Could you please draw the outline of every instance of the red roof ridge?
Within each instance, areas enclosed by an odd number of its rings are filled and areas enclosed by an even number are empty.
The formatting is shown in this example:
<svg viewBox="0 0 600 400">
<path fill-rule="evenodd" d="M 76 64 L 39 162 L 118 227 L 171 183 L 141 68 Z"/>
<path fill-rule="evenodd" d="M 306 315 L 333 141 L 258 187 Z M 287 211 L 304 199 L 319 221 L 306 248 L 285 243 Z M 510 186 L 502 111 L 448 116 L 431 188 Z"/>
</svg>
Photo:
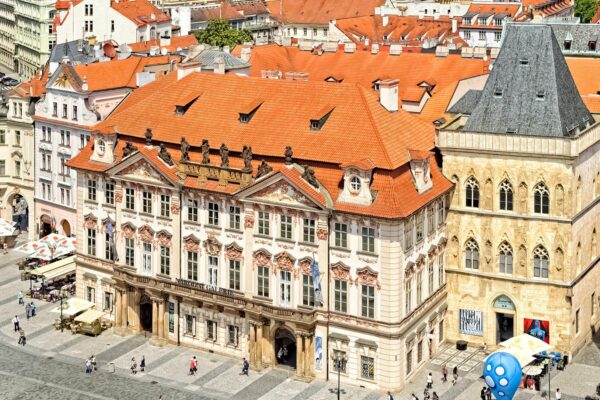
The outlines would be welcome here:
<svg viewBox="0 0 600 400">
<path fill-rule="evenodd" d="M 363 101 L 365 107 L 371 124 L 374 128 L 379 144 L 382 149 L 383 154 L 385 158 L 388 162 L 388 167 L 392 167 L 393 164 L 387 150 L 384 145 L 384 143 L 379 130 L 379 126 L 377 125 L 375 120 L 371 112 L 371 108 L 366 98 L 368 94 L 365 88 L 357 84 L 355 84 L 359 89 L 360 96 Z"/>
</svg>

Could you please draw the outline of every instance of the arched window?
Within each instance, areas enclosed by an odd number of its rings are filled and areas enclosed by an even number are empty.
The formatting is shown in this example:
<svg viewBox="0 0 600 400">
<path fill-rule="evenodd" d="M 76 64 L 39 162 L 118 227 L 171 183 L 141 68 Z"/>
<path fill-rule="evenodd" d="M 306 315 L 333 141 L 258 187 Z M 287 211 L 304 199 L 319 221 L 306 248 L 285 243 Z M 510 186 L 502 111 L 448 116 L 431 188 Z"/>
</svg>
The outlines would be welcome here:
<svg viewBox="0 0 600 400">
<path fill-rule="evenodd" d="M 549 264 L 549 259 L 547 250 L 541 245 L 535 248 L 533 252 L 534 268 L 534 277 L 541 278 L 548 278 Z"/>
<path fill-rule="evenodd" d="M 500 198 L 500 209 L 507 211 L 513 211 L 513 191 L 512 186 L 508 180 L 501 181 L 499 192 Z"/>
<path fill-rule="evenodd" d="M 540 214 L 549 214 L 549 192 L 547 188 L 543 183 L 538 183 L 534 188 L 534 212 Z"/>
<path fill-rule="evenodd" d="M 479 248 L 477 243 L 474 239 L 470 239 L 466 242 L 465 249 L 465 267 L 471 269 L 479 269 Z"/>
<path fill-rule="evenodd" d="M 477 181 L 474 177 L 470 177 L 465 183 L 466 195 L 466 206 L 468 207 L 479 208 L 479 185 Z"/>
<path fill-rule="evenodd" d="M 511 246 L 506 242 L 502 242 L 499 248 L 499 272 L 502 273 L 512 274 L 513 270 L 513 251 Z"/>
</svg>

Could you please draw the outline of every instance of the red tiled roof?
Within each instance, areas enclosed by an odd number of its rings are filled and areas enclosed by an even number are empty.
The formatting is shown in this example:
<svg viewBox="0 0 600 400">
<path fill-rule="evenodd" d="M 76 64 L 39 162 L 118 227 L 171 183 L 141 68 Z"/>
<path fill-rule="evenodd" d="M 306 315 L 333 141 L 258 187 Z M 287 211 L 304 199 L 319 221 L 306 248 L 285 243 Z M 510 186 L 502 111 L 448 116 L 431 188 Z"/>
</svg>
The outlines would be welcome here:
<svg viewBox="0 0 600 400">
<path fill-rule="evenodd" d="M 401 96 L 401 100 L 411 102 L 420 102 L 423 97 L 427 92 L 427 88 L 419 86 L 414 86 L 416 87 L 412 87 L 406 88 L 406 89 Z"/>
<path fill-rule="evenodd" d="M 171 18 L 161 10 L 146 0 L 138 0 L 118 1 L 111 0 L 111 7 L 124 16 L 140 26 L 146 25 L 147 23 L 154 22 L 159 23 L 171 21 Z"/>
<path fill-rule="evenodd" d="M 598 8 L 594 16 L 592 17 L 591 22 L 591 23 L 596 24 L 596 23 L 600 23 L 600 6 L 598 6 Z"/>
<path fill-rule="evenodd" d="M 168 52 L 174 52 L 179 50 L 177 49 L 186 49 L 199 43 L 194 35 L 187 35 L 185 36 L 178 36 L 170 38 L 170 43 L 164 47 L 160 45 L 161 41 L 159 39 L 128 44 L 132 52 L 137 53 L 145 53 L 149 52 L 152 46 L 157 46 L 161 48 L 166 48 Z"/>
<path fill-rule="evenodd" d="M 344 18 L 368 16 L 374 14 L 375 8 L 383 5 L 386 0 L 266 0 L 266 4 L 273 17 L 279 19 L 283 22 L 290 24 L 313 24 L 326 25 L 330 21 Z"/>
<path fill-rule="evenodd" d="M 244 14 L 240 12 L 237 8 L 228 1 L 222 1 L 222 2 L 203 7 L 192 9 L 191 14 L 191 20 L 195 22 L 215 20 L 215 19 L 232 20 L 244 19 Z"/>
</svg>

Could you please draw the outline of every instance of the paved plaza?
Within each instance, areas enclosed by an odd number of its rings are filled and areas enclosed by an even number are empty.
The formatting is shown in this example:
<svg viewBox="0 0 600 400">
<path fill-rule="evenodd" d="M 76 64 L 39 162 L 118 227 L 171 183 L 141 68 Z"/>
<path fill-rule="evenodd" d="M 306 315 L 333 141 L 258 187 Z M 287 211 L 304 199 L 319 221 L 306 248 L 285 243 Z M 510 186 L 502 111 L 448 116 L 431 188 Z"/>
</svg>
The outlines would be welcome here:
<svg viewBox="0 0 600 400">
<path fill-rule="evenodd" d="M 239 360 L 188 348 L 175 346 L 153 347 L 144 335 L 120 337 L 107 330 L 97 337 L 74 335 L 69 331 L 61 332 L 54 329 L 52 322 L 56 315 L 49 312 L 56 304 L 37 301 L 38 316 L 27 321 L 23 307 L 17 304 L 17 292 L 28 288 L 28 282 L 19 281 L 19 272 L 15 264 L 22 255 L 12 252 L 0 260 L 0 399 L 159 399 L 197 399 L 276 400 L 335 399 L 336 381 L 315 381 L 311 383 L 296 381 L 292 370 L 280 369 L 268 369 L 261 372 L 251 371 L 249 377 L 240 375 L 241 365 Z M 393 394 L 396 400 L 409 399 L 413 391 L 421 400 L 427 372 L 432 371 L 435 378 L 434 388 L 442 400 L 456 400 L 478 399 L 480 390 L 484 383 L 480 376 L 484 355 L 475 348 L 460 352 L 448 345 L 443 345 L 433 360 L 417 375 L 403 392 Z M 583 399 L 593 393 L 595 385 L 600 382 L 600 341 L 587 346 L 564 372 L 554 372 L 552 379 L 552 391 L 557 386 L 561 388 L 565 400 Z M 346 400 L 384 400 L 387 396 L 382 392 L 344 384 L 342 398 Z M 461 376 L 457 384 L 441 383 L 441 364 L 446 364 L 450 370 L 456 365 Z M 27 347 L 20 346 L 10 321 L 17 313 L 27 336 Z M 128 370 L 132 356 L 139 361 L 143 355 L 147 360 L 146 372 L 132 376 Z M 84 360 L 92 354 L 96 354 L 99 370 L 90 376 L 84 374 Z M 193 376 L 187 374 L 188 362 L 193 355 L 199 359 L 198 374 Z M 528 391 L 519 391 L 516 400 L 541 400 L 541 395 Z"/>
</svg>

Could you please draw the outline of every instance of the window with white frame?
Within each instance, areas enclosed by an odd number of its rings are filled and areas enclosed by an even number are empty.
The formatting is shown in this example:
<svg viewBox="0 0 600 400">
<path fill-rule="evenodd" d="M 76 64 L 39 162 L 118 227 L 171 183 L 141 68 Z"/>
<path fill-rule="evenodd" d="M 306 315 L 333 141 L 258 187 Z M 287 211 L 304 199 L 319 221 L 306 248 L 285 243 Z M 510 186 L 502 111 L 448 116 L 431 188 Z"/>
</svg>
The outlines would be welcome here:
<svg viewBox="0 0 600 400">
<path fill-rule="evenodd" d="M 15 133 L 15 146 L 20 146 L 21 144 L 21 132 L 18 130 L 16 130 Z"/>
<path fill-rule="evenodd" d="M 494 34 L 494 41 L 499 42 L 501 39 L 502 32 L 500 31 L 495 31 Z"/>
<path fill-rule="evenodd" d="M 142 212 L 144 213 L 151 214 L 152 212 L 152 193 L 150 192 L 144 191 L 142 194 Z"/>
<path fill-rule="evenodd" d="M 198 208 L 199 204 L 198 200 L 194 199 L 188 199 L 187 216 L 188 221 L 193 222 L 198 222 Z"/>
<path fill-rule="evenodd" d="M 135 210 L 135 190 L 132 188 L 126 188 L 125 191 L 125 208 L 129 210 Z"/>
<path fill-rule="evenodd" d="M 549 259 L 547 250 L 542 246 L 540 245 L 535 248 L 533 253 L 534 267 L 534 277 L 541 278 L 548 278 L 549 266 Z"/>
<path fill-rule="evenodd" d="M 303 218 L 303 241 L 307 243 L 315 243 L 315 239 L 316 221 L 312 219 L 307 218 Z"/>
<path fill-rule="evenodd" d="M 241 277 L 240 260 L 229 259 L 229 289 L 236 290 L 240 290 L 241 285 L 240 282 Z"/>
<path fill-rule="evenodd" d="M 97 230 L 88 228 L 87 231 L 87 254 L 93 256 L 97 255 L 96 254 L 96 231 Z"/>
<path fill-rule="evenodd" d="M 233 325 L 228 325 L 228 331 L 227 329 L 228 334 L 227 339 L 227 343 L 228 345 L 237 347 L 238 345 L 239 329 L 237 326 Z"/>
<path fill-rule="evenodd" d="M 420 243 L 423 240 L 424 236 L 424 212 L 422 211 L 418 213 L 416 217 L 416 243 Z"/>
<path fill-rule="evenodd" d="M 474 239 L 470 239 L 466 242 L 465 249 L 465 267 L 469 269 L 479 269 L 479 248 L 477 243 Z"/>
<path fill-rule="evenodd" d="M 361 285 L 361 316 L 368 318 L 375 318 L 375 287 L 373 286 Z"/>
<path fill-rule="evenodd" d="M 286 271 L 280 270 L 280 305 L 289 307 L 291 304 L 292 291 L 291 286 L 292 282 L 291 275 L 292 275 L 290 271 Z"/>
<path fill-rule="evenodd" d="M 241 208 L 237 206 L 230 206 L 229 209 L 229 228 L 233 230 L 240 230 L 241 228 Z"/>
<path fill-rule="evenodd" d="M 340 312 L 347 313 L 347 281 L 339 279 L 334 281 L 334 297 L 335 303 L 334 305 L 335 311 Z"/>
<path fill-rule="evenodd" d="M 435 229 L 435 213 L 434 206 L 432 205 L 428 207 L 427 208 L 427 235 L 431 235 L 434 233 Z"/>
<path fill-rule="evenodd" d="M 196 317 L 188 314 L 186 315 L 185 316 L 185 334 L 187 335 L 196 336 Z"/>
<path fill-rule="evenodd" d="M 106 204 L 110 205 L 114 205 L 115 203 L 115 186 L 114 182 L 110 181 L 106 181 L 105 184 L 105 200 Z"/>
<path fill-rule="evenodd" d="M 365 379 L 374 380 L 375 367 L 374 364 L 374 358 L 365 356 L 361 356 L 361 377 Z"/>
<path fill-rule="evenodd" d="M 471 38 L 471 31 L 467 30 L 465 30 L 464 33 L 464 39 L 466 40 L 470 40 Z"/>
<path fill-rule="evenodd" d="M 4 160 L 0 160 L 0 176 L 6 176 L 6 161 Z M 45 199 L 45 196 L 44 197 Z"/>
<path fill-rule="evenodd" d="M 104 299 L 103 310 L 106 311 L 112 311 L 113 307 L 113 293 L 109 292 L 110 291 L 105 291 L 104 294 Z"/>
<path fill-rule="evenodd" d="M 114 261 L 114 255 L 112 249 L 110 234 L 106 231 L 104 240 L 105 248 L 105 259 L 108 260 Z"/>
<path fill-rule="evenodd" d="M 443 286 L 445 280 L 444 275 L 444 257 L 443 253 L 438 255 L 438 261 L 437 259 L 438 265 L 438 285 L 439 287 Z"/>
<path fill-rule="evenodd" d="M 217 321 L 207 320 L 206 323 L 206 329 L 207 327 L 206 334 L 206 339 L 209 340 L 213 341 L 217 341 Z"/>
<path fill-rule="evenodd" d="M 280 225 L 280 237 L 284 239 L 288 239 L 291 240 L 292 238 L 292 217 L 288 215 L 281 215 L 280 218 L 281 218 Z"/>
<path fill-rule="evenodd" d="M 88 179 L 87 182 L 87 199 L 90 201 L 96 201 L 97 195 L 97 180 L 93 179 Z"/>
<path fill-rule="evenodd" d="M 160 197 L 160 215 L 163 217 L 169 217 L 170 215 L 170 196 L 165 194 L 161 194 Z"/>
<path fill-rule="evenodd" d="M 408 251 L 412 249 L 413 245 L 413 219 L 411 218 L 404 221 L 404 251 Z"/>
<path fill-rule="evenodd" d="M 132 238 L 125 238 L 125 265 L 133 267 L 135 264 L 135 254 L 134 239 Z"/>
<path fill-rule="evenodd" d="M 165 246 L 160 246 L 160 273 L 165 275 L 169 275 L 170 273 L 170 248 Z"/>
<path fill-rule="evenodd" d="M 417 293 L 416 291 L 417 299 L 417 306 L 421 304 L 423 299 L 422 295 L 423 293 L 423 271 L 421 271 L 416 274 L 417 276 L 417 284 L 416 282 L 417 288 L 416 286 Z"/>
<path fill-rule="evenodd" d="M 306 306 L 312 307 L 316 306 L 315 305 L 314 284 L 312 275 L 306 274 L 302 274 L 302 285 L 303 291 L 302 304 Z"/>
<path fill-rule="evenodd" d="M 362 252 L 375 253 L 375 228 L 369 227 L 362 227 L 362 233 L 361 237 L 362 241 Z"/>
<path fill-rule="evenodd" d="M 412 279 L 408 279 L 405 283 L 405 313 L 408 314 L 412 311 Z"/>
<path fill-rule="evenodd" d="M 261 235 L 270 235 L 270 227 L 269 223 L 270 217 L 269 213 L 264 211 L 258 211 L 258 234 Z"/>
<path fill-rule="evenodd" d="M 499 272 L 502 273 L 512 274 L 513 270 L 513 252 L 512 248 L 508 242 L 502 242 L 499 247 Z"/>
<path fill-rule="evenodd" d="M 434 290 L 434 265 L 433 260 L 430 260 L 428 264 L 428 290 L 429 296 L 431 296 Z"/>
<path fill-rule="evenodd" d="M 257 271 L 258 269 L 258 279 L 257 292 L 258 296 L 269 297 L 269 268 L 265 266 L 258 266 Z"/>
<path fill-rule="evenodd" d="M 547 188 L 543 183 L 540 183 L 535 186 L 533 190 L 534 194 L 534 212 L 538 214 L 549 214 L 549 192 Z"/>
<path fill-rule="evenodd" d="M 6 131 L 4 130 L 0 130 L 0 144 L 6 144 Z M 43 127 L 43 137 L 45 137 L 45 127 Z M 42 140 L 43 142 L 43 139 Z"/>
<path fill-rule="evenodd" d="M 479 31 L 479 40 L 485 40 L 486 38 L 486 32 L 484 31 Z"/>
<path fill-rule="evenodd" d="M 336 247 L 347 248 L 348 244 L 347 239 L 348 232 L 348 228 L 347 224 L 336 222 L 334 225 L 335 244 L 334 244 Z"/>
<path fill-rule="evenodd" d="M 151 243 L 143 242 L 143 254 L 142 252 L 143 258 L 143 263 L 142 267 L 143 269 L 143 273 L 147 274 L 151 274 L 152 272 L 152 245 Z"/>
<path fill-rule="evenodd" d="M 217 256 L 208 255 L 208 284 L 212 286 L 217 287 L 219 286 L 218 282 L 218 278 L 219 260 Z"/>
<path fill-rule="evenodd" d="M 187 279 L 197 281 L 198 279 L 198 253 L 196 252 L 188 251 L 187 254 Z"/>
<path fill-rule="evenodd" d="M 209 202 L 208 205 L 208 225 L 219 226 L 219 206 L 218 204 L 213 202 Z"/>
<path fill-rule="evenodd" d="M 41 184 L 42 188 L 42 198 L 46 200 L 52 200 L 52 188 L 51 183 L 42 182 Z M 0 166 L 0 170 L 2 166 L 2 164 L 1 163 Z"/>
<path fill-rule="evenodd" d="M 95 303 L 96 302 L 95 295 L 95 288 L 93 287 L 87 286 L 86 289 L 86 300 L 89 302 Z"/>
</svg>

